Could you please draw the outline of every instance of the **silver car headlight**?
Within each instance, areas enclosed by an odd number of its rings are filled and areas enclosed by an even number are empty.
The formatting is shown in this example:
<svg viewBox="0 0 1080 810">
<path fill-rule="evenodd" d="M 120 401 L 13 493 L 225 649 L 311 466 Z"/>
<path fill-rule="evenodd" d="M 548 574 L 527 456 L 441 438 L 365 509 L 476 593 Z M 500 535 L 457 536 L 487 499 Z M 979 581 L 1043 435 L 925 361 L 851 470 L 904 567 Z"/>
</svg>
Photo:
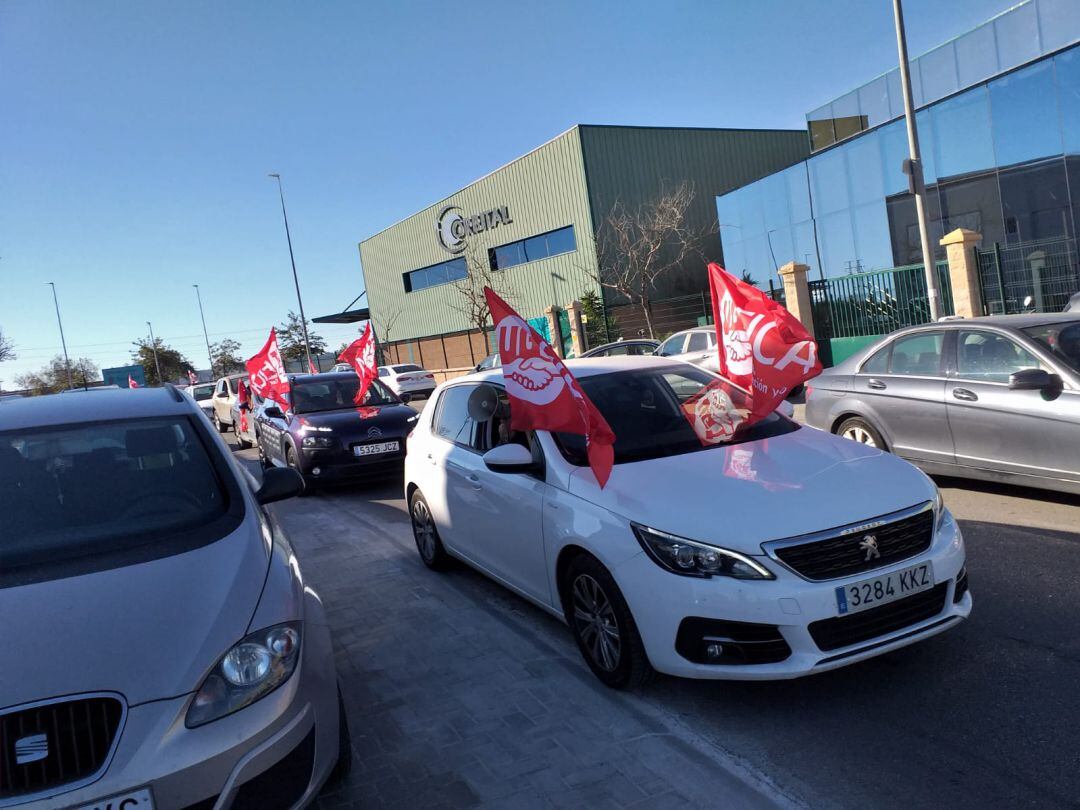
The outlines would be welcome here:
<svg viewBox="0 0 1080 810">
<path fill-rule="evenodd" d="M 333 447 L 335 443 L 334 439 L 328 437 L 316 436 L 305 436 L 302 440 L 302 446 L 306 449 L 323 449 Z"/>
<path fill-rule="evenodd" d="M 301 622 L 289 622 L 270 627 L 251 634 L 241 640 L 226 652 L 204 681 L 188 709 L 185 724 L 188 728 L 194 728 L 233 713 L 253 703 L 287 681 L 294 671 L 299 658 Z"/>
<path fill-rule="evenodd" d="M 762 565 L 746 555 L 730 550 L 686 539 L 632 522 L 631 526 L 639 542 L 650 557 L 663 568 L 677 574 L 704 578 L 723 576 L 747 580 L 758 580 L 775 579 L 774 575 Z"/>
<path fill-rule="evenodd" d="M 933 504 L 934 518 L 934 531 L 935 535 L 939 532 L 943 524 L 946 512 L 942 494 L 935 486 L 935 496 Z"/>
</svg>

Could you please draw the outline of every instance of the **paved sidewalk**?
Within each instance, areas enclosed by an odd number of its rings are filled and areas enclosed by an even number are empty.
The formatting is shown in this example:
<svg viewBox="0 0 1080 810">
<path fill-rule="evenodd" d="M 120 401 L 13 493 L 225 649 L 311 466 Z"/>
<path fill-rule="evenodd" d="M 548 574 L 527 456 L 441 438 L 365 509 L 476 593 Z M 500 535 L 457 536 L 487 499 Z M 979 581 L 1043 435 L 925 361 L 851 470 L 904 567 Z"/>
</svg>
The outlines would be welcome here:
<svg viewBox="0 0 1080 810">
<path fill-rule="evenodd" d="M 324 598 L 338 650 L 338 664 L 356 753 L 351 777 L 319 798 L 320 808 L 388 807 L 431 808 L 510 807 L 681 807 L 765 808 L 791 804 L 770 786 L 634 694 L 616 693 L 602 686 L 585 667 L 564 625 L 464 567 L 439 575 L 421 566 L 396 486 L 333 492 L 279 504 L 276 510 L 291 534 L 306 577 Z"/>
</svg>

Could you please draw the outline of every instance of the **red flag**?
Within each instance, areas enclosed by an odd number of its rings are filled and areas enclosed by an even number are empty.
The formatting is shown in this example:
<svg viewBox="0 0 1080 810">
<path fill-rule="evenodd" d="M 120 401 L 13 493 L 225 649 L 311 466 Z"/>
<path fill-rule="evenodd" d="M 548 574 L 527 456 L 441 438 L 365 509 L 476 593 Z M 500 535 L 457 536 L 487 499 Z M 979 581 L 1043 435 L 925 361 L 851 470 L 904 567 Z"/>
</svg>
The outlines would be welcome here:
<svg viewBox="0 0 1080 810">
<path fill-rule="evenodd" d="M 129 373 L 128 382 L 128 389 L 136 389 L 140 387 L 138 383 L 134 379 Z"/>
<path fill-rule="evenodd" d="M 353 402 L 358 405 L 362 404 L 366 393 L 371 383 L 378 375 L 375 354 L 375 341 L 371 329 L 371 325 L 368 321 L 361 337 L 348 346 L 337 359 L 341 362 L 347 362 L 353 367 L 360 379 L 360 385 Z"/>
<path fill-rule="evenodd" d="M 240 431 L 245 433 L 248 429 L 248 423 L 247 414 L 250 409 L 250 399 L 247 386 L 242 378 L 238 383 L 237 388 L 237 399 L 238 409 L 240 416 Z"/>
<path fill-rule="evenodd" d="M 319 373 L 314 364 L 312 360 L 309 357 L 309 373 L 314 374 Z"/>
<path fill-rule="evenodd" d="M 734 277 L 717 264 L 708 265 L 714 320 L 716 327 L 721 375 L 751 392 L 751 407 L 748 424 L 758 421 L 770 414 L 795 386 L 819 374 L 822 370 L 814 340 L 800 322 L 783 307 L 757 288 Z"/>
<path fill-rule="evenodd" d="M 271 328 L 269 337 L 263 348 L 245 363 L 249 376 L 251 390 L 265 399 L 281 402 L 288 402 L 289 383 L 280 354 L 275 328 Z"/>
<path fill-rule="evenodd" d="M 511 412 L 511 426 L 513 430 L 526 431 L 536 429 L 585 435 L 589 465 L 602 489 L 608 480 L 613 466 L 615 435 L 604 418 L 585 394 L 578 382 L 548 344 L 511 307 L 489 288 L 484 290 L 496 331 L 496 336 Z"/>
<path fill-rule="evenodd" d="M 187 373 L 189 384 L 193 386 L 197 384 L 198 380 L 196 374 L 190 369 Z"/>
</svg>

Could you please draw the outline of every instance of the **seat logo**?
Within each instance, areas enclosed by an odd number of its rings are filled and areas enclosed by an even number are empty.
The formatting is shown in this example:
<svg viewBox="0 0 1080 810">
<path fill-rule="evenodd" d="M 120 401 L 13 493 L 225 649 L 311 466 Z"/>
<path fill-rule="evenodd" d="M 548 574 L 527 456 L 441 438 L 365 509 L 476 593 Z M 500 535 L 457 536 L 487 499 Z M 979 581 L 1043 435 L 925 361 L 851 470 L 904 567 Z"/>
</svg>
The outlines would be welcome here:
<svg viewBox="0 0 1080 810">
<path fill-rule="evenodd" d="M 865 552 L 865 556 L 864 561 L 869 561 L 880 558 L 880 552 L 876 535 L 868 534 L 859 542 L 859 549 Z"/>
<path fill-rule="evenodd" d="M 49 755 L 49 749 L 48 738 L 46 734 L 36 734 L 21 738 L 15 741 L 15 756 L 16 764 L 23 765 L 46 759 Z"/>
</svg>

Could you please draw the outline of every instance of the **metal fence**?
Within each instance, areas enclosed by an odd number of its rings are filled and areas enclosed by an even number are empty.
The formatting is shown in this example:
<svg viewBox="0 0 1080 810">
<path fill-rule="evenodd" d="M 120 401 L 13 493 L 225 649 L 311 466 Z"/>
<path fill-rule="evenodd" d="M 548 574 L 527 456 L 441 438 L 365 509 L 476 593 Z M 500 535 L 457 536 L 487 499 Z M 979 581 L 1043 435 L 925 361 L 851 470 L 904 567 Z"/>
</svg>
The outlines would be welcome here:
<svg viewBox="0 0 1080 810">
<path fill-rule="evenodd" d="M 661 339 L 677 331 L 710 323 L 712 318 L 711 301 L 707 292 L 653 301 L 651 307 L 651 315 L 653 330 L 657 339 Z M 635 304 L 620 304 L 608 307 L 608 314 L 615 319 L 615 330 L 610 339 L 615 340 L 620 336 L 628 339 L 640 336 L 648 336 L 647 323 L 639 305 Z"/>
<path fill-rule="evenodd" d="M 1061 312 L 1072 295 L 1080 290 L 1080 260 L 1075 239 L 1030 240 L 1017 245 L 996 245 L 976 252 L 982 296 L 987 314 L 1012 314 L 1024 312 Z"/>
</svg>

